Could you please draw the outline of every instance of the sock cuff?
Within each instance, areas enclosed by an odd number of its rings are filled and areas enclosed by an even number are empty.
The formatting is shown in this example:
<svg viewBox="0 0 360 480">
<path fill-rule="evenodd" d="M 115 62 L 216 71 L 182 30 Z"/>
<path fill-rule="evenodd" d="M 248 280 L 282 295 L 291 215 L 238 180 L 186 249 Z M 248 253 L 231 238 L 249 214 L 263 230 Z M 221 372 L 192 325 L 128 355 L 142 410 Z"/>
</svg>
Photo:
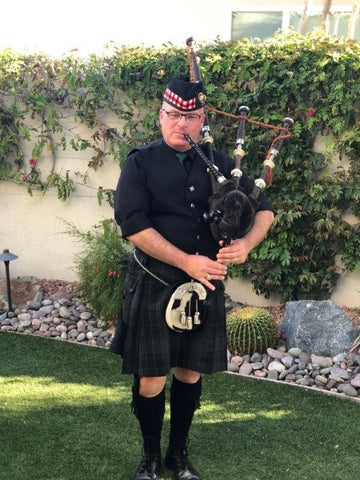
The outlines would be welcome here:
<svg viewBox="0 0 360 480">
<path fill-rule="evenodd" d="M 139 415 L 139 409 L 144 412 L 151 412 L 155 410 L 153 409 L 159 408 L 163 413 L 165 410 L 165 386 L 159 394 L 153 397 L 143 397 L 139 392 L 139 383 L 135 381 L 132 390 L 132 398 L 131 407 L 132 411 L 137 418 Z"/>
<path fill-rule="evenodd" d="M 200 400 L 202 389 L 202 378 L 201 376 L 197 382 L 192 384 L 183 382 L 179 380 L 174 376 L 173 377 L 171 387 L 171 400 L 179 399 L 179 401 L 184 402 L 188 401 L 190 402 L 194 402 L 194 408 L 196 409 L 200 407 Z"/>
</svg>

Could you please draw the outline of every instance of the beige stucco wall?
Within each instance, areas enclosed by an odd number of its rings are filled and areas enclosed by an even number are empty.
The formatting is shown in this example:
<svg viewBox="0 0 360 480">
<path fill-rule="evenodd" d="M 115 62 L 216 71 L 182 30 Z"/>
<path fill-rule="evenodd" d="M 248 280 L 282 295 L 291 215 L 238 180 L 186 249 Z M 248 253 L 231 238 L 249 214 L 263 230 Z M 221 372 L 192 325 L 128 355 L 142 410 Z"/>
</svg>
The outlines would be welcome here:
<svg viewBox="0 0 360 480">
<path fill-rule="evenodd" d="M 65 203 L 58 200 L 56 191 L 50 190 L 44 195 L 35 191 L 32 197 L 28 195 L 25 187 L 7 182 L 0 182 L 0 252 L 6 248 L 20 257 L 10 264 L 11 277 L 34 276 L 38 278 L 57 279 L 71 281 L 76 280 L 76 274 L 73 268 L 73 259 L 82 247 L 74 237 L 65 232 L 68 228 L 64 221 L 74 224 L 77 228 L 86 231 L 99 224 L 102 219 L 113 217 L 113 212 L 106 202 L 99 207 L 96 196 L 98 186 L 114 190 L 120 173 L 119 165 L 107 160 L 96 173 L 90 171 L 89 180 L 86 186 L 77 185 L 77 189 Z M 331 299 L 338 304 L 354 307 L 360 307 L 360 272 L 344 272 Z M 256 295 L 248 281 L 229 279 L 226 283 L 227 291 L 233 300 L 252 305 L 275 305 L 281 303 L 276 295 L 269 299 Z M 70 148 L 64 151 L 59 151 L 57 165 L 64 172 L 68 169 L 72 172 L 86 173 L 91 151 L 76 152 Z M 75 133 L 88 138 L 89 132 L 69 120 L 64 120 L 71 137 Z M 105 112 L 99 119 L 109 127 L 121 127 L 117 118 Z M 46 151 L 37 163 L 43 173 L 49 170 L 51 163 Z M 5 277 L 4 263 L 0 261 L 0 279 Z M 27 155 L 31 158 L 31 145 L 27 145 Z M 73 174 L 73 179 L 79 183 L 79 177 Z M 319 140 L 318 145 L 323 144 Z"/>
<path fill-rule="evenodd" d="M 100 207 L 97 202 L 95 189 L 82 187 L 65 202 L 60 202 L 55 192 L 50 192 L 45 195 L 34 193 L 33 198 L 29 196 L 23 187 L 5 182 L 0 182 L 0 250 L 7 248 L 20 257 L 9 265 L 12 278 L 31 275 L 40 278 L 68 280 L 76 280 L 76 275 L 73 269 L 73 259 L 82 246 L 71 235 L 64 233 L 67 228 L 63 220 L 74 224 L 79 228 L 86 231 L 96 225 L 104 218 L 112 218 L 114 211 L 105 203 Z M 332 296 L 332 300 L 339 305 L 346 305 L 352 307 L 360 307 L 360 272 L 345 272 Z M 233 300 L 252 305 L 276 305 L 280 303 L 279 298 L 275 295 L 268 300 L 261 296 L 256 295 L 250 283 L 243 280 L 229 279 L 226 283 L 226 289 Z M 115 188 L 119 172 L 119 166 L 109 163 L 101 169 L 97 175 L 98 184 L 108 188 Z M 5 277 L 4 263 L 0 263 L 0 279 Z M 68 161 L 70 166 L 73 158 L 64 159 L 64 169 Z"/>
<path fill-rule="evenodd" d="M 112 217 L 112 209 L 108 206 L 99 207 L 96 198 L 96 193 L 84 191 L 72 196 L 65 202 L 60 202 L 55 192 L 47 193 L 45 196 L 36 192 L 31 198 L 23 187 L 0 182 L 0 244 L 1 252 L 5 247 L 20 257 L 10 265 L 12 276 L 32 275 L 39 278 L 73 280 L 77 277 L 72 269 L 73 258 L 82 246 L 71 235 L 64 233 L 68 228 L 64 221 L 72 223 L 82 230 L 87 231 L 102 219 Z M 112 183 L 111 187 L 114 188 L 116 173 L 118 177 L 118 168 L 106 168 L 102 175 L 110 174 L 108 184 Z M 0 265 L 0 278 L 4 276 L 4 268 Z"/>
<path fill-rule="evenodd" d="M 99 224 L 102 219 L 113 217 L 113 211 L 104 199 L 103 206 L 99 206 L 96 195 L 100 185 L 105 189 L 115 189 L 120 171 L 118 164 L 108 160 L 95 172 L 87 167 L 93 153 L 90 149 L 82 151 L 75 151 L 69 146 L 65 151 L 58 150 L 55 171 L 64 173 L 69 169 L 72 178 L 76 183 L 76 191 L 64 202 L 58 200 L 56 189 L 50 189 L 44 194 L 35 190 L 32 197 L 27 192 L 25 186 L 0 181 L 0 251 L 6 248 L 20 257 L 11 263 L 10 270 L 13 277 L 30 275 L 40 278 L 68 280 L 76 280 L 76 275 L 73 269 L 73 258 L 81 247 L 76 238 L 66 233 L 69 227 L 64 222 L 71 223 L 79 229 L 86 231 Z M 67 140 L 78 134 L 80 138 L 89 138 L 91 132 L 75 122 L 74 117 L 64 117 L 63 122 Z M 45 149 L 37 164 L 45 179 L 52 165 L 51 155 Z M 110 127 L 121 128 L 118 119 L 109 113 L 99 114 L 99 121 Z M 25 156 L 23 172 L 27 173 L 29 169 L 28 160 L 31 156 L 31 143 L 23 145 Z M 84 186 L 78 173 L 83 174 L 89 171 L 88 182 Z M 0 278 L 4 277 L 4 266 L 0 264 Z"/>
</svg>

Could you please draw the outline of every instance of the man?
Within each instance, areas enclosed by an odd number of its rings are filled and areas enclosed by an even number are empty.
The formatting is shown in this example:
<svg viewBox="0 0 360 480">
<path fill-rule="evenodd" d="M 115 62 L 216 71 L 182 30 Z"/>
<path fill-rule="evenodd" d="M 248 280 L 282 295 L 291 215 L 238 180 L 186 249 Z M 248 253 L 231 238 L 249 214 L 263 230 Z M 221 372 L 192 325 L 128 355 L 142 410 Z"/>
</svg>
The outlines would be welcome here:
<svg viewBox="0 0 360 480">
<path fill-rule="evenodd" d="M 193 83 L 173 78 L 165 92 L 159 115 L 162 138 L 132 152 L 126 160 L 121 173 L 115 196 L 115 216 L 123 235 L 136 246 L 124 287 L 123 312 L 111 350 L 123 356 L 123 373 L 134 374 L 132 408 L 139 422 L 143 440 L 143 456 L 133 480 L 153 480 L 158 478 L 161 465 L 161 434 L 165 405 L 165 385 L 168 372 L 173 372 L 170 394 L 170 431 L 165 463 L 177 480 L 200 480 L 187 455 L 188 436 L 194 413 L 200 404 L 202 374 L 227 370 L 226 337 L 223 281 L 226 275 L 228 263 L 244 263 L 249 253 L 265 236 L 273 221 L 272 207 L 264 196 L 260 194 L 260 206 L 251 229 L 245 236 L 224 247 L 213 238 L 206 216 L 211 189 L 209 176 L 205 163 L 191 147 L 184 134 L 197 143 L 205 118 L 199 96 L 203 91 L 201 82 Z M 191 311 L 185 315 L 186 327 L 182 330 L 165 323 L 165 310 L 174 285 L 199 286 L 207 293 L 201 313 Z M 223 175 L 229 178 L 234 161 L 226 156 L 214 151 L 214 161 Z M 243 174 L 241 184 L 248 194 L 252 190 L 253 182 Z M 200 326 L 196 324 L 197 315 L 201 317 Z M 195 310 L 200 310 L 197 298 Z"/>
</svg>

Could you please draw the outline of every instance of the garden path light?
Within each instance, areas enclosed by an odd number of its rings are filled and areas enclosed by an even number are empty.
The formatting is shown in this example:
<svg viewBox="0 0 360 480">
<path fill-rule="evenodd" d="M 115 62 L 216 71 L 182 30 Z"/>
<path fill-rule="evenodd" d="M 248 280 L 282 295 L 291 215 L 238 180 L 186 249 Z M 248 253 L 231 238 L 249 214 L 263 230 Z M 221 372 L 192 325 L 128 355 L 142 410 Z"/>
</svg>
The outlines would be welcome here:
<svg viewBox="0 0 360 480">
<path fill-rule="evenodd" d="M 9 265 L 10 261 L 15 260 L 19 257 L 18 256 L 10 252 L 9 253 L 9 249 L 4 249 L 2 254 L 0 256 L 0 261 L 3 261 L 5 265 L 6 278 L 7 286 L 8 309 L 8 311 L 12 311 L 11 287 L 10 282 Z"/>
</svg>

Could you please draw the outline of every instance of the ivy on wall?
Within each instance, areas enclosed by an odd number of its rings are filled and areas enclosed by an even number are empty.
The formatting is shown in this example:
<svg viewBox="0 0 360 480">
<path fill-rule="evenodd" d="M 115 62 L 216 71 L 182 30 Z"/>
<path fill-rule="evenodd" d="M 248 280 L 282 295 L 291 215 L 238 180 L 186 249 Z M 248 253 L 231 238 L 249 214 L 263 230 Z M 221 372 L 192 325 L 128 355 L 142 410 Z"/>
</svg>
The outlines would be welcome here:
<svg viewBox="0 0 360 480">
<path fill-rule="evenodd" d="M 318 31 L 304 36 L 291 32 L 277 35 L 270 41 L 254 44 L 247 40 L 199 45 L 200 67 L 207 93 L 207 105 L 223 112 L 237 114 L 240 104 L 249 106 L 251 119 L 281 126 L 284 117 L 289 116 L 295 120 L 291 139 L 285 142 L 277 158 L 273 181 L 267 188 L 267 193 L 276 210 L 276 221 L 269 235 L 253 253 L 245 265 L 232 267 L 230 275 L 250 277 L 257 292 L 269 296 L 276 291 L 284 301 L 304 298 L 327 299 L 335 287 L 342 268 L 351 271 L 360 269 L 360 81 L 360 48 L 358 43 L 331 39 Z M 185 48 L 168 45 L 161 48 L 120 47 L 112 56 L 81 58 L 70 56 L 55 61 L 42 55 L 19 55 L 7 50 L 0 52 L 0 179 L 21 184 L 31 193 L 35 188 L 45 192 L 50 188 L 56 188 L 60 199 L 65 201 L 76 188 L 73 172 L 63 172 L 59 166 L 61 151 L 70 148 L 89 152 L 88 171 L 82 174 L 83 182 L 107 161 L 122 163 L 130 149 L 158 137 L 157 117 L 162 95 L 171 75 L 188 75 Z M 253 124 L 247 124 L 245 147 L 247 153 L 242 165 L 254 179 L 258 177 L 273 135 L 269 130 Z M 210 110 L 210 125 L 215 147 L 232 155 L 235 145 L 236 119 Z M 77 123 L 87 128 L 90 135 L 81 137 L 66 131 L 64 119 L 72 115 Z M 100 121 L 102 111 L 112 111 L 123 123 L 121 131 Z M 52 168 L 45 178 L 40 169 L 43 158 L 51 158 Z M 112 202 L 112 191 L 98 188 L 98 200 Z M 32 158 L 25 158 L 23 148 L 30 141 L 32 146 Z M 324 146 L 319 152 L 315 142 L 321 136 Z"/>
</svg>

